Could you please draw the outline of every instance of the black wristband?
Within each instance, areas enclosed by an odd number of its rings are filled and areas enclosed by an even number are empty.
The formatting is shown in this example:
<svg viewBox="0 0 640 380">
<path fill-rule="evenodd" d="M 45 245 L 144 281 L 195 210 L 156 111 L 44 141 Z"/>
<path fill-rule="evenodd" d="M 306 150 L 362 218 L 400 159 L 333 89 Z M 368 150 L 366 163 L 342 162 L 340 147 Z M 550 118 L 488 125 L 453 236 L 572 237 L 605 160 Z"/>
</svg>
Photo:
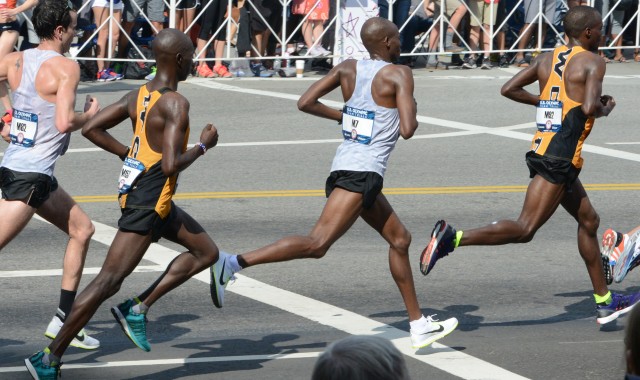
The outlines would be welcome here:
<svg viewBox="0 0 640 380">
<path fill-rule="evenodd" d="M 126 153 L 123 155 L 118 157 L 123 161 L 124 161 L 130 152 L 130 148 L 131 149 L 128 145 Z"/>
</svg>

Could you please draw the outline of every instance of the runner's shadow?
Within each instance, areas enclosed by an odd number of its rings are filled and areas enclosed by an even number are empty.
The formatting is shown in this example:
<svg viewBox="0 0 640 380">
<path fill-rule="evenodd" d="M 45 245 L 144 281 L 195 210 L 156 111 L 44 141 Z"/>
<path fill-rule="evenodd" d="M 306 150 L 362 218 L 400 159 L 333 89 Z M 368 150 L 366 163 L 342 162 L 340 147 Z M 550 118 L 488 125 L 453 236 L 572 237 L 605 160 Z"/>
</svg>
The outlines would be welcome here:
<svg viewBox="0 0 640 380">
<path fill-rule="evenodd" d="M 242 339 L 231 339 L 203 342 L 198 342 L 176 345 L 172 347 L 190 350 L 199 350 L 200 352 L 187 356 L 186 361 L 194 359 L 195 363 L 188 363 L 175 368 L 171 368 L 142 376 L 127 378 L 131 380 L 140 380 L 152 378 L 162 378 L 175 379 L 200 375 L 212 376 L 220 373 L 251 370 L 262 368 L 264 363 L 276 359 L 264 358 L 247 359 L 247 356 L 256 355 L 262 356 L 267 355 L 288 354 L 297 353 L 302 349 L 323 349 L 329 344 L 328 342 L 296 345 L 280 345 L 281 343 L 297 339 L 299 335 L 289 334 L 274 334 L 266 336 L 260 340 Z M 211 358 L 220 358 L 220 361 L 206 360 Z M 243 358 L 228 358 L 234 356 Z"/>
<path fill-rule="evenodd" d="M 93 322 L 89 325 L 90 335 L 101 341 L 101 347 L 97 350 L 82 358 L 83 361 L 91 362 L 108 355 L 122 352 L 122 344 L 130 343 L 132 349 L 136 347 L 122 331 L 120 327 L 114 319 Z M 191 331 L 190 329 L 176 325 L 196 320 L 201 317 L 191 314 L 173 314 L 161 316 L 157 320 L 151 319 L 147 325 L 147 337 L 151 345 L 173 341 L 177 338 Z M 69 351 L 74 350 L 74 353 L 87 352 L 70 346 Z"/>
</svg>

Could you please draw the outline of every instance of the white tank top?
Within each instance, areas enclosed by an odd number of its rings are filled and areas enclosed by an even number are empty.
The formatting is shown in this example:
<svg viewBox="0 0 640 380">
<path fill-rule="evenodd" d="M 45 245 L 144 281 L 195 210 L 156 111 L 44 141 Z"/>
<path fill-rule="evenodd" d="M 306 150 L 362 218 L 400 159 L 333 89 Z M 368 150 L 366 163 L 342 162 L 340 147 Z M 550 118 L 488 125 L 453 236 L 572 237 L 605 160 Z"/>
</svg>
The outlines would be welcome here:
<svg viewBox="0 0 640 380">
<path fill-rule="evenodd" d="M 16 90 L 12 92 L 13 106 L 12 131 L 16 131 L 17 123 L 26 123 L 31 128 L 36 127 L 35 136 L 32 143 L 25 144 L 21 137 L 17 138 L 12 137 L 12 142 L 5 151 L 1 166 L 19 172 L 34 172 L 52 176 L 56 160 L 65 153 L 69 145 L 70 133 L 60 133 L 55 126 L 55 104 L 42 99 L 38 94 L 35 87 L 35 77 L 44 61 L 61 55 L 56 52 L 49 50 L 41 50 L 36 48 L 23 51 L 23 70 L 20 85 Z"/>
<path fill-rule="evenodd" d="M 399 116 L 397 108 L 389 108 L 378 106 L 372 98 L 371 85 L 374 77 L 382 68 L 390 63 L 377 60 L 362 60 L 357 62 L 355 87 L 353 95 L 346 103 L 343 113 L 343 136 L 345 140 L 338 148 L 332 166 L 331 171 L 343 170 L 375 172 L 384 177 L 390 153 L 394 148 L 399 136 Z"/>
</svg>

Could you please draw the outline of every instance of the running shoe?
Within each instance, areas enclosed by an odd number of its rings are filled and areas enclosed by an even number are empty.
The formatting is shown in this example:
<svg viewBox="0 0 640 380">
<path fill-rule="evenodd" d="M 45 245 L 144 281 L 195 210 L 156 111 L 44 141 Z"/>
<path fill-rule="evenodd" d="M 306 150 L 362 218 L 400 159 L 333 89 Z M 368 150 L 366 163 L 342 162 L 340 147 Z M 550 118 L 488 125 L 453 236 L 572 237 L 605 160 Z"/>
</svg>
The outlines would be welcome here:
<svg viewBox="0 0 640 380">
<path fill-rule="evenodd" d="M 604 233 L 602 238 L 601 249 L 602 254 L 608 257 L 613 267 L 616 263 L 620 255 L 624 250 L 625 244 L 629 239 L 628 235 L 621 233 L 609 228 Z"/>
<path fill-rule="evenodd" d="M 34 354 L 30 357 L 24 360 L 25 365 L 32 377 L 36 380 L 57 380 L 60 375 L 60 368 L 63 363 L 49 363 L 48 365 L 43 363 L 43 358 L 45 354 L 51 353 L 47 347 L 44 351 L 40 351 Z"/>
<path fill-rule="evenodd" d="M 412 346 L 415 349 L 425 347 L 446 336 L 456 328 L 458 324 L 458 320 L 455 318 L 451 318 L 444 321 L 439 321 L 432 318 L 433 316 L 427 316 L 428 328 L 425 332 L 417 332 L 413 330 L 410 330 Z"/>
<path fill-rule="evenodd" d="M 454 244 L 456 236 L 456 229 L 447 224 L 444 220 L 441 220 L 436 223 L 432 232 L 432 237 L 427 247 L 423 251 L 420 257 L 420 269 L 423 275 L 427 275 L 432 269 L 437 261 L 441 258 L 447 255 L 454 250 Z"/>
<path fill-rule="evenodd" d="M 213 78 L 217 77 L 217 74 L 212 71 L 206 63 L 203 63 L 197 67 L 196 73 L 198 77 L 207 78 Z"/>
<path fill-rule="evenodd" d="M 640 264 L 640 250 L 636 249 L 636 242 L 631 243 L 625 238 L 626 245 L 620 254 L 616 263 L 613 267 L 613 277 L 616 283 L 621 283 L 628 273 L 634 268 Z"/>
<path fill-rule="evenodd" d="M 251 63 L 253 64 L 250 64 L 250 70 L 251 70 L 255 77 L 261 77 L 265 78 L 267 77 L 271 77 L 276 73 L 273 71 L 268 69 L 261 64 L 260 63 L 256 64 Z"/>
<path fill-rule="evenodd" d="M 110 68 L 108 69 L 106 69 L 110 75 L 114 77 L 116 81 L 117 80 L 122 80 L 124 77 L 124 75 L 122 74 L 117 73 L 117 72 Z"/>
<path fill-rule="evenodd" d="M 610 262 L 609 257 L 603 254 L 601 254 L 601 258 L 603 267 L 604 275 L 607 285 L 611 285 L 613 281 L 613 268 Z"/>
<path fill-rule="evenodd" d="M 233 78 L 233 73 L 229 72 L 226 66 L 221 64 L 222 65 L 218 65 L 214 66 L 213 71 L 221 78 Z"/>
<path fill-rule="evenodd" d="M 123 303 L 111 308 L 112 313 L 117 322 L 119 323 L 123 331 L 135 345 L 144 351 L 149 352 L 150 350 L 150 346 L 147 340 L 146 331 L 146 327 L 147 321 L 146 314 L 141 314 L 135 313 L 132 309 L 135 304 L 134 299 L 129 299 Z"/>
<path fill-rule="evenodd" d="M 70 345 L 79 348 L 83 349 L 90 350 L 96 349 L 100 347 L 100 342 L 96 339 L 87 335 L 84 329 L 82 329 L 71 342 Z M 63 323 L 59 317 L 55 315 L 50 322 L 47 327 L 45 334 L 46 338 L 55 339 L 63 325 Z"/>
<path fill-rule="evenodd" d="M 606 324 L 616 319 L 621 315 L 631 311 L 634 306 L 640 301 L 640 293 L 635 293 L 628 295 L 623 295 L 615 293 L 612 293 L 612 302 L 608 305 L 602 305 L 600 304 L 596 305 L 597 319 L 597 324 Z"/>
<path fill-rule="evenodd" d="M 108 70 L 104 69 L 106 70 L 102 70 L 97 73 L 97 81 L 100 82 L 105 82 L 114 81 L 117 79 L 109 73 Z"/>
<path fill-rule="evenodd" d="M 224 304 L 224 295 L 226 287 L 230 280 L 234 280 L 235 278 L 229 262 L 231 255 L 220 250 L 218 260 L 210 269 L 211 278 L 210 283 L 210 292 L 212 301 L 217 308 L 222 308 Z"/>
<path fill-rule="evenodd" d="M 476 59 L 477 58 L 468 57 L 463 63 L 461 67 L 463 69 L 473 69 L 477 68 Z"/>
</svg>

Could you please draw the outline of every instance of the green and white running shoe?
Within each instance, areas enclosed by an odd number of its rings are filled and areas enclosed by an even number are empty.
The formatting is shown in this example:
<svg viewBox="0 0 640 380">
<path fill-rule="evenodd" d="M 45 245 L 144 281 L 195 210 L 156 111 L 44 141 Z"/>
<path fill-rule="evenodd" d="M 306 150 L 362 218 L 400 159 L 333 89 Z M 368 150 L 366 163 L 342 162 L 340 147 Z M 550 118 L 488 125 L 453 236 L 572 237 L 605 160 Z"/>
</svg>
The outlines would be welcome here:
<svg viewBox="0 0 640 380">
<path fill-rule="evenodd" d="M 146 331 L 146 325 L 147 323 L 146 314 L 142 313 L 141 314 L 135 313 L 132 309 L 136 303 L 132 298 L 123 303 L 111 308 L 112 313 L 117 322 L 119 323 L 123 331 L 135 345 L 144 351 L 149 352 L 150 350 L 150 346 L 147 340 Z"/>
</svg>

